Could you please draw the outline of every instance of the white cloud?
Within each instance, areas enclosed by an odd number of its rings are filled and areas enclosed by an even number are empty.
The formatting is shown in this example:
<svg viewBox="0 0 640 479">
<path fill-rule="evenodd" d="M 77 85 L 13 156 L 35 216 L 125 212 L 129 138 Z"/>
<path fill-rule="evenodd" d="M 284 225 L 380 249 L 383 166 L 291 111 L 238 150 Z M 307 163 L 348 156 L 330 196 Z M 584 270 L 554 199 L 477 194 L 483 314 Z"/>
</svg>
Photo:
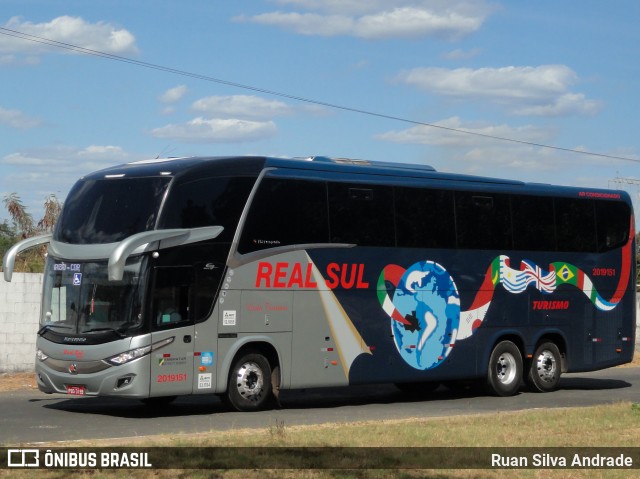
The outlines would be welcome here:
<svg viewBox="0 0 640 479">
<path fill-rule="evenodd" d="M 36 148 L 9 154 L 0 159 L 0 164 L 19 166 L 44 167 L 44 171 L 53 175 L 70 173 L 76 176 L 109 166 L 130 161 L 134 156 L 117 146 L 105 145 L 91 145 L 83 148 L 64 146 Z"/>
<path fill-rule="evenodd" d="M 280 101 L 267 99 L 251 95 L 234 95 L 230 96 L 211 96 L 202 98 L 194 102 L 191 106 L 191 110 L 201 115 L 185 123 L 171 124 L 153 129 L 150 134 L 157 138 L 166 138 L 180 141 L 198 143 L 229 143 L 255 141 L 273 137 L 278 133 L 277 125 L 273 120 L 278 117 L 289 116 L 301 113 L 313 116 L 325 116 L 330 112 L 327 108 L 315 105 L 292 106 Z"/>
<path fill-rule="evenodd" d="M 108 160 L 114 163 L 126 160 L 128 155 L 121 147 L 108 145 L 104 146 L 100 145 L 91 145 L 78 151 L 76 156 L 83 159 L 92 159 L 90 160 L 103 159 Z"/>
<path fill-rule="evenodd" d="M 394 130 L 377 135 L 376 139 L 404 144 L 417 144 L 447 147 L 466 148 L 489 142 L 494 143 L 498 141 L 488 137 L 508 138 L 520 141 L 535 143 L 541 143 L 549 140 L 554 132 L 550 130 L 530 125 L 518 127 L 513 127 L 505 124 L 495 125 L 484 123 L 463 123 L 458 116 L 436 122 L 431 126 L 419 125 L 403 130 Z"/>
<path fill-rule="evenodd" d="M 586 98 L 583 94 L 570 92 L 569 88 L 578 80 L 577 74 L 566 65 L 543 65 L 538 67 L 525 66 L 521 67 L 511 66 L 499 68 L 482 68 L 478 69 L 462 68 L 456 69 L 434 68 L 417 68 L 403 72 L 397 76 L 397 80 L 428 92 L 457 99 L 473 99 L 490 101 L 506 106 L 511 113 L 517 115 L 554 116 L 578 114 L 593 114 L 599 110 L 600 103 Z"/>
<path fill-rule="evenodd" d="M 135 37 L 129 31 L 104 22 L 90 23 L 79 17 L 61 16 L 48 22 L 40 23 L 35 23 L 24 21 L 19 17 L 12 17 L 3 27 L 28 35 L 34 36 L 102 52 L 115 54 L 136 53 Z M 71 51 L 11 36 L 1 35 L 0 40 L 0 53 L 35 55 L 53 51 L 67 52 Z"/>
<path fill-rule="evenodd" d="M 531 181 L 558 183 L 564 181 L 569 185 L 570 181 L 560 178 L 570 176 L 584 168 L 587 160 L 582 156 L 574 153 L 547 148 L 539 145 L 552 144 L 557 132 L 553 129 L 531 125 L 515 126 L 504 124 L 491 124 L 484 122 L 464 122 L 457 116 L 434 123 L 438 127 L 419 126 L 397 131 L 389 131 L 376 136 L 377 140 L 388 141 L 403 144 L 416 144 L 430 147 L 430 158 L 427 162 L 433 164 L 439 170 L 451 172 L 501 178 L 509 178 Z M 487 137 L 489 136 L 513 139 L 523 143 L 504 141 Z M 470 135 L 453 130 L 463 130 L 476 134 Z"/>
<path fill-rule="evenodd" d="M 144 156 L 130 153 L 117 146 L 109 145 L 90 145 L 85 147 L 61 146 L 32 148 L 8 154 L 0 158 L 0 168 L 2 168 L 5 187 L 17 192 L 29 210 L 38 219 L 41 215 L 41 209 L 45 198 L 51 194 L 55 194 L 63 202 L 71 187 L 81 176 L 110 166 L 142 159 Z"/>
<path fill-rule="evenodd" d="M 27 153 L 12 153 L 4 157 L 1 162 L 7 165 L 32 166 L 41 166 L 46 165 L 52 163 L 50 159 L 36 156 L 32 156 Z"/>
<path fill-rule="evenodd" d="M 548 104 L 525 106 L 513 110 L 513 114 L 524 116 L 536 116 L 553 117 L 577 115 L 593 115 L 597 113 L 601 110 L 603 103 L 599 101 L 591 100 L 586 99 L 585 95 L 581 93 L 567 93 L 551 100 Z"/>
<path fill-rule="evenodd" d="M 267 100 L 259 97 L 247 95 L 235 95 L 231 96 L 212 96 L 203 98 L 193 103 L 192 108 L 195 111 L 219 118 L 254 119 L 260 120 L 269 119 L 278 116 L 284 116 L 293 114 L 294 109 L 288 105 L 282 102 L 274 100 Z"/>
<path fill-rule="evenodd" d="M 4 125 L 18 129 L 26 129 L 38 127 L 42 123 L 40 119 L 29 116 L 17 110 L 11 110 L 0 107 L 0 125 Z"/>
<path fill-rule="evenodd" d="M 256 23 L 283 28 L 304 35 L 336 36 L 341 35 L 353 36 L 368 39 L 436 37 L 448 39 L 457 39 L 468 35 L 478 30 L 493 9 L 483 2 L 408 0 L 372 1 L 366 2 L 327 0 L 286 0 L 278 3 L 308 10 L 312 12 L 284 11 L 271 12 L 248 17 L 244 16 L 236 17 L 235 21 Z"/>
<path fill-rule="evenodd" d="M 187 92 L 188 88 L 184 85 L 179 85 L 164 92 L 158 99 L 163 103 L 175 103 L 181 100 Z"/>
<path fill-rule="evenodd" d="M 234 119 L 207 119 L 199 117 L 183 124 L 171 124 L 152 130 L 152 135 L 157 138 L 172 139 L 181 141 L 201 143 L 225 143 L 234 142 L 255 141 L 272 137 L 277 133 L 277 127 L 273 121 L 253 121 Z"/>
</svg>

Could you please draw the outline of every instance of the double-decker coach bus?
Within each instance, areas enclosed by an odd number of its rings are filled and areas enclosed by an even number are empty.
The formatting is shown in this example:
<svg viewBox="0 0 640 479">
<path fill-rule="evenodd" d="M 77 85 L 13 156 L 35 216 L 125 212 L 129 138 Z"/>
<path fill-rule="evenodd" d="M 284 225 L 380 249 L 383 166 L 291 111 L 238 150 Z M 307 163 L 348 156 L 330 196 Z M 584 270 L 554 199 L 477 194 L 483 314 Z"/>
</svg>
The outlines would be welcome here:
<svg viewBox="0 0 640 479">
<path fill-rule="evenodd" d="M 305 160 L 256 157 L 153 159 L 109 168 L 81 178 L 70 191 L 53 235 L 29 239 L 13 247 L 4 257 L 4 276 L 10 281 L 16 254 L 27 248 L 48 243 L 36 366 L 38 388 L 45 393 L 138 398 L 161 403 L 186 394 L 220 394 L 237 410 L 266 409 L 280 390 L 394 382 L 401 390 L 426 390 L 442 383 L 483 380 L 495 395 L 515 395 L 523 381 L 534 391 L 554 391 L 562 372 L 589 371 L 631 362 L 634 349 L 635 317 L 634 221 L 630 199 L 625 192 L 545 185 L 443 173 L 426 166 L 316 157 Z"/>
</svg>

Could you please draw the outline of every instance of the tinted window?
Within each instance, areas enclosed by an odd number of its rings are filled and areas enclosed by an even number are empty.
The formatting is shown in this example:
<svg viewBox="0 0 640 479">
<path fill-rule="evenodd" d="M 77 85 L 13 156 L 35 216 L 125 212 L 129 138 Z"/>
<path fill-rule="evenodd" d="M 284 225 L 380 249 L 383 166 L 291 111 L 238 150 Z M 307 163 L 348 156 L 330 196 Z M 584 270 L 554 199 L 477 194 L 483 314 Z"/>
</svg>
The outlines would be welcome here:
<svg viewBox="0 0 640 479">
<path fill-rule="evenodd" d="M 395 188 L 395 205 L 398 247 L 451 248 L 455 248 L 455 234 L 453 193 L 449 191 L 427 190 L 416 188 Z"/>
<path fill-rule="evenodd" d="M 169 180 L 168 178 L 117 178 L 119 179 L 83 180 L 76 183 L 68 195 L 56 232 L 56 239 L 63 242 L 75 244 L 102 243 L 116 242 L 137 233 L 154 229 L 160 204 Z"/>
<path fill-rule="evenodd" d="M 299 244 L 324 243 L 329 242 L 326 183 L 322 182 L 288 179 L 265 178 L 261 183 L 252 203 L 239 244 L 238 252 L 243 253 L 274 247 Z"/>
<path fill-rule="evenodd" d="M 512 196 L 512 202 L 513 224 L 514 248 L 518 250 L 541 251 L 554 251 L 556 248 L 556 244 L 554 220 L 554 204 L 552 198 L 527 196 Z"/>
<path fill-rule="evenodd" d="M 224 231 L 216 240 L 221 241 L 232 241 L 239 219 L 251 190 L 255 179 L 246 177 L 219 177 L 217 178 L 207 178 L 178 185 L 170 189 L 160 222 L 160 228 L 192 228 L 218 225 L 224 227 Z"/>
<path fill-rule="evenodd" d="M 630 228 L 630 208 L 626 203 L 602 201 L 597 201 L 595 205 L 596 208 L 598 251 L 601 252 L 609 250 L 625 245 L 629 238 Z"/>
<path fill-rule="evenodd" d="M 588 252 L 596 250 L 596 235 L 594 202 L 591 200 L 584 200 L 564 198 L 557 198 L 555 202 L 556 222 L 558 250 L 563 251 Z"/>
<path fill-rule="evenodd" d="M 188 267 L 168 267 L 166 268 L 156 268 L 152 302 L 152 316 L 153 324 L 155 329 L 164 329 L 185 326 L 193 323 L 189 315 L 189 295 L 192 282 L 192 269 Z"/>
<path fill-rule="evenodd" d="M 457 235 L 458 248 L 481 249 L 508 249 L 512 248 L 511 219 L 509 204 L 509 197 L 505 195 L 489 194 L 473 192 L 456 192 L 455 199 Z"/>
<path fill-rule="evenodd" d="M 385 186 L 338 183 L 328 183 L 331 243 L 351 243 L 361 246 L 394 246 L 395 240 L 394 210 L 392 188 Z"/>
<path fill-rule="evenodd" d="M 198 263 L 194 265 L 195 273 L 195 281 L 193 285 L 191 293 L 192 311 L 192 317 L 198 322 L 207 319 L 213 307 L 213 303 L 219 287 L 224 269 L 224 263 Z"/>
</svg>

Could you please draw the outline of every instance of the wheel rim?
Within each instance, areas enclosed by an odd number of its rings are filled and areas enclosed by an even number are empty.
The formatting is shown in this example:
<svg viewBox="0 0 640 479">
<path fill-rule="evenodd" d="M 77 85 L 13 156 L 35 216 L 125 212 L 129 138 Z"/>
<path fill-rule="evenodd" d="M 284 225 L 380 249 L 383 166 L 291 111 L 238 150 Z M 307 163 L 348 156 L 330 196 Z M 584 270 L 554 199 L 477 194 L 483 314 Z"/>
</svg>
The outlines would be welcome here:
<svg viewBox="0 0 640 479">
<path fill-rule="evenodd" d="M 496 378 L 501 384 L 506 385 L 511 384 L 514 380 L 516 376 L 517 372 L 517 363 L 515 357 L 511 354 L 506 352 L 500 355 L 495 365 Z"/>
<path fill-rule="evenodd" d="M 545 350 L 540 353 L 537 358 L 536 363 L 537 374 L 540 379 L 544 382 L 549 383 L 555 381 L 557 370 L 557 362 L 555 356 L 551 351 Z"/>
<path fill-rule="evenodd" d="M 256 364 L 252 362 L 249 362 L 242 365 L 238 370 L 236 383 L 238 392 L 241 396 L 250 401 L 255 402 L 259 401 L 262 395 L 264 384 L 264 377 L 262 369 Z"/>
</svg>

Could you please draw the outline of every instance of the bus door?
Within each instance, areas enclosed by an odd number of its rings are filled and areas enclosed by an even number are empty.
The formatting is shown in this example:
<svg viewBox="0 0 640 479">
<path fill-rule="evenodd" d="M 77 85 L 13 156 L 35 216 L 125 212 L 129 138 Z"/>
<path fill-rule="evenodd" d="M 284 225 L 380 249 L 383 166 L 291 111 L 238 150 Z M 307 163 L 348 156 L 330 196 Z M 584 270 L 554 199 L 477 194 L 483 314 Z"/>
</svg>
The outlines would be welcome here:
<svg viewBox="0 0 640 479">
<path fill-rule="evenodd" d="M 152 343 L 173 338 L 172 342 L 151 353 L 151 364 L 150 397 L 192 394 L 194 378 L 193 354 L 194 350 L 195 330 L 194 322 L 190 309 L 190 292 L 193 280 L 193 268 L 184 266 L 174 267 L 155 267 L 154 272 L 151 309 L 152 331 Z"/>
</svg>

